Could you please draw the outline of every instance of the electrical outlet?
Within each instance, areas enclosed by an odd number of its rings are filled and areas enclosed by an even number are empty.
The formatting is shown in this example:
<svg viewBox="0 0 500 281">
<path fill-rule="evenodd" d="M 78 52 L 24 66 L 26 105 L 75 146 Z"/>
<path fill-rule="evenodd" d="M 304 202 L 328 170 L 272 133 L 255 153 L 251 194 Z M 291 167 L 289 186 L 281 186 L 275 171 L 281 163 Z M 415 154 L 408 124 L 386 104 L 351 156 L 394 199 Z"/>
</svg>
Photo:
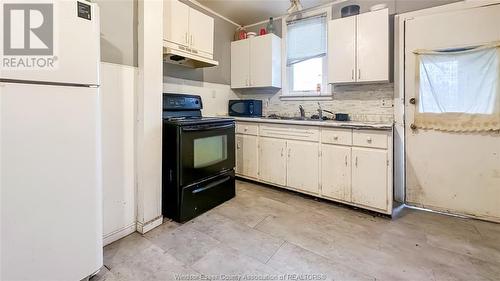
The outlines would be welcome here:
<svg viewBox="0 0 500 281">
<path fill-rule="evenodd" d="M 383 108 L 392 108 L 393 106 L 393 100 L 391 99 L 382 99 L 381 101 L 381 105 L 379 105 Z"/>
</svg>

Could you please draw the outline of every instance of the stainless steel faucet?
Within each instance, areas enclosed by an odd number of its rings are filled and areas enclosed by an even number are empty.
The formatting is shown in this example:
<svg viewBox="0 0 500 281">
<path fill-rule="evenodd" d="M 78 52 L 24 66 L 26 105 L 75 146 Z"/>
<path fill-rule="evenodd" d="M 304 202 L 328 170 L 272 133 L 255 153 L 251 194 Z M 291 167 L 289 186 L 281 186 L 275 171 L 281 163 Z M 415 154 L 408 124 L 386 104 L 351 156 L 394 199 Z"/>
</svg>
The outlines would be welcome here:
<svg viewBox="0 0 500 281">
<path fill-rule="evenodd" d="M 299 105 L 300 117 L 303 119 L 305 119 L 305 111 L 302 105 Z"/>
<path fill-rule="evenodd" d="M 321 106 L 319 102 L 318 103 L 318 112 L 319 120 L 322 120 L 323 118 L 323 111 Z"/>
</svg>

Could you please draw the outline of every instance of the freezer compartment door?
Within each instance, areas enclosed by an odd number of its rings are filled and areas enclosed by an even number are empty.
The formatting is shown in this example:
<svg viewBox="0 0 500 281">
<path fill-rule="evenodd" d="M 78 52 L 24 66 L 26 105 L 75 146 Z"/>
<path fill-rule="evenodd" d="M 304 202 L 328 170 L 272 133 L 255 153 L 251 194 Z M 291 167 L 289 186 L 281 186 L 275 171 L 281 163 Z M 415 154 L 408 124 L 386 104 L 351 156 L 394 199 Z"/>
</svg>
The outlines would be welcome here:
<svg viewBox="0 0 500 281">
<path fill-rule="evenodd" d="M 0 280 L 80 280 L 98 270 L 102 265 L 102 206 L 100 116 L 99 95 L 98 89 L 93 88 L 52 86 L 0 83 L 0 139 L 1 241 L 1 273 Z"/>
<path fill-rule="evenodd" d="M 23 68 L 19 66 L 19 56 L 4 56 L 4 52 L 0 52 L 1 66 L 5 66 L 5 60 L 9 60 L 9 66 L 15 65 L 18 67 L 0 67 L 0 79 L 61 83 L 89 85 L 99 85 L 100 41 L 99 9 L 97 4 L 88 2 L 84 0 L 51 0 L 41 3 L 53 3 L 53 55 L 42 56 L 54 59 L 54 68 L 36 68 L 29 66 Z M 41 56 L 23 56 L 27 61 L 28 65 L 35 63 L 32 59 Z M 0 36 L 0 48 L 4 48 L 4 36 Z M 23 43 L 23 47 L 28 48 L 28 40 L 23 40 L 16 45 Z M 0 14 L 4 14 L 5 5 L 0 5 Z M 4 30 L 4 21 L 0 20 L 0 30 Z M 35 42 L 36 34 L 29 37 Z M 5 1 L 5 3 L 18 2 L 13 0 Z M 19 17 L 19 12 L 11 17 Z M 11 25 L 11 29 L 15 29 L 15 25 Z M 45 17 L 43 21 L 49 21 Z"/>
</svg>

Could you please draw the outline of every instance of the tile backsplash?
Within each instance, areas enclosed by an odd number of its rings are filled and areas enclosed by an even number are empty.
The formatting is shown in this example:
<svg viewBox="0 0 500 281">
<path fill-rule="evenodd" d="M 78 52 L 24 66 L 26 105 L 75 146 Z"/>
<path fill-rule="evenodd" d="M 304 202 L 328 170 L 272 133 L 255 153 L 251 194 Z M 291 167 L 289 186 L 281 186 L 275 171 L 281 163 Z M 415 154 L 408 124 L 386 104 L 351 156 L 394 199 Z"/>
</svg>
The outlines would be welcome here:
<svg viewBox="0 0 500 281">
<path fill-rule="evenodd" d="M 352 121 L 377 122 L 391 122 L 394 120 L 393 113 L 394 84 L 390 83 L 383 84 L 349 85 L 334 86 L 333 100 L 319 101 L 323 109 L 329 110 L 335 113 L 348 113 Z M 254 94 L 247 92 L 243 94 L 239 92 L 238 96 L 242 99 L 249 98 L 263 100 L 263 113 L 266 117 L 271 114 L 275 114 L 283 116 L 299 116 L 299 105 L 303 105 L 307 117 L 317 113 L 318 105 L 318 101 L 306 100 L 284 100 L 280 98 L 281 92 L 275 93 L 274 95 L 264 94 Z"/>
</svg>

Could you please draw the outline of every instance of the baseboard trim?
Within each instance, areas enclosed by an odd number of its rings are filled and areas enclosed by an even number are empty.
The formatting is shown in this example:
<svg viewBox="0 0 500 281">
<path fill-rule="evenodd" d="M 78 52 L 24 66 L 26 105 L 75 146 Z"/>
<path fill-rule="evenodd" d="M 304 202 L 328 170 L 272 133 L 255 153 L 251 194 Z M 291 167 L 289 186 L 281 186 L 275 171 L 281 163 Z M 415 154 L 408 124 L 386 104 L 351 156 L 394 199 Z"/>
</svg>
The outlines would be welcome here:
<svg viewBox="0 0 500 281">
<path fill-rule="evenodd" d="M 136 229 L 139 233 L 144 234 L 155 228 L 159 226 L 163 223 L 163 216 L 159 216 L 159 217 L 144 223 L 138 221 Z"/>
<path fill-rule="evenodd" d="M 136 230 L 136 224 L 134 221 L 133 223 L 107 234 L 103 235 L 103 242 L 104 246 L 108 245 L 109 244 L 135 232 Z"/>
<path fill-rule="evenodd" d="M 490 222 L 495 223 L 500 223 L 500 218 L 491 216 L 483 215 L 470 214 L 454 210 L 428 205 L 419 204 L 419 203 L 406 202 L 404 206 L 408 208 L 415 209 L 425 211 L 456 217 L 467 219 L 472 219 Z"/>
</svg>

